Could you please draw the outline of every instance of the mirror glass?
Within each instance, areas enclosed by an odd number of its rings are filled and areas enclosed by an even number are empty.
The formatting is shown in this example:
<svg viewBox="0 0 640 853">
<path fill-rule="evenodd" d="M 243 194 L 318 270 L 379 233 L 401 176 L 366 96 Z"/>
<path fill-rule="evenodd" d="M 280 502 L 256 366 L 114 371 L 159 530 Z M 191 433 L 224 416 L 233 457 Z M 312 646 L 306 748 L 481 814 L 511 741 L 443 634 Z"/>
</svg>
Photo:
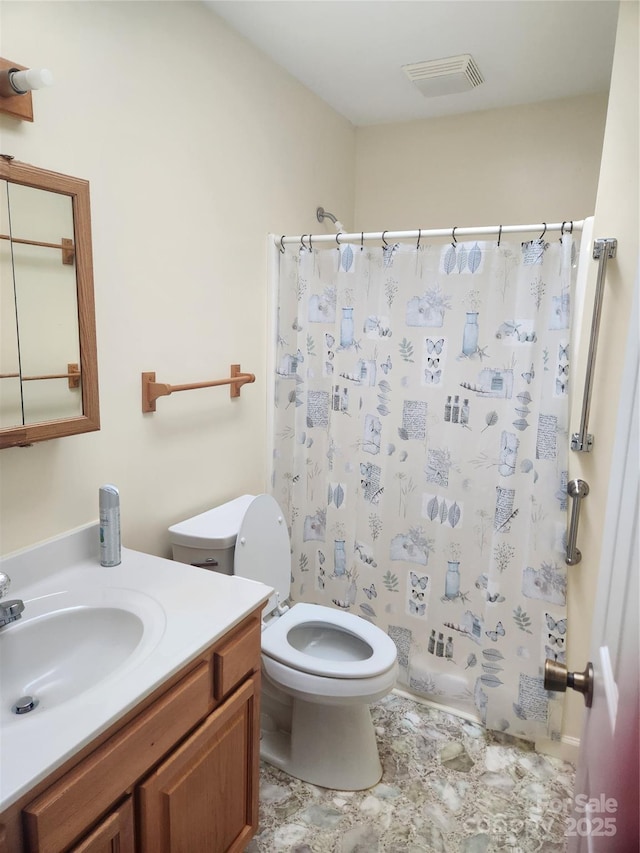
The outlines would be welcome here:
<svg viewBox="0 0 640 853">
<path fill-rule="evenodd" d="M 0 448 L 99 429 L 96 350 L 88 182 L 3 159 L 0 163 Z"/>
</svg>

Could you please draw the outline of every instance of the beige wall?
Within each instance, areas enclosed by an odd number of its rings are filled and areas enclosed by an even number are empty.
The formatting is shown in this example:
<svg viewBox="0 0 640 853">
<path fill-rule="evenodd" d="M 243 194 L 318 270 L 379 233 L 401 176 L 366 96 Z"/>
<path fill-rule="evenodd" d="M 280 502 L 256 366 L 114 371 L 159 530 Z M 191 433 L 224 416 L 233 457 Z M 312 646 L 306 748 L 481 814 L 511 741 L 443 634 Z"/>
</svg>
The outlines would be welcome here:
<svg viewBox="0 0 640 853">
<path fill-rule="evenodd" d="M 314 212 L 319 203 L 353 218 L 354 130 L 350 124 L 232 32 L 199 2 L 6 2 L 0 4 L 1 55 L 20 64 L 49 67 L 55 74 L 55 86 L 34 94 L 34 124 L 0 115 L 0 150 L 33 164 L 90 180 L 91 192 L 102 431 L 0 452 L 0 548 L 3 554 L 97 518 L 97 487 L 114 481 L 122 491 L 123 544 L 157 554 L 169 554 L 166 526 L 238 494 L 265 489 L 265 392 L 267 232 L 296 233 L 319 229 Z M 256 384 L 243 389 L 240 400 L 230 401 L 227 388 L 180 393 L 158 401 L 157 414 L 141 415 L 140 372 L 154 370 L 159 381 L 177 384 L 224 377 L 233 361 L 257 376 Z"/>
<path fill-rule="evenodd" d="M 627 334 L 638 334 L 638 317 L 632 316 L 633 290 L 639 275 L 640 228 L 639 215 L 640 190 L 639 181 L 640 140 L 639 135 L 639 3 L 621 2 L 615 54 L 595 213 L 594 238 L 616 237 L 618 241 L 617 257 L 608 264 L 588 432 L 594 435 L 594 447 L 591 453 L 572 454 L 573 469 L 571 475 L 585 479 L 590 487 L 590 493 L 583 503 L 580 520 L 579 545 L 583 555 L 582 562 L 569 570 L 569 613 L 571 640 L 568 650 L 568 669 L 582 671 L 588 659 L 591 623 L 600 565 L 607 569 L 607 554 L 601 554 L 604 520 L 606 513 L 609 476 L 619 401 L 626 390 L 620 386 Z M 582 699 L 578 694 L 569 694 L 567 702 L 565 730 L 579 736 L 584 710 Z M 594 293 L 598 263 L 593 261 L 590 268 L 589 291 Z M 588 330 L 583 332 L 581 361 L 584 362 L 589 339 Z M 578 410 L 574 419 L 577 430 L 580 420 Z M 592 296 L 588 295 L 587 304 L 592 304 Z"/>
<path fill-rule="evenodd" d="M 356 204 L 356 230 L 405 229 L 563 221 L 593 215 L 607 102 L 606 95 L 593 95 L 413 122 L 357 128 Z"/>
</svg>

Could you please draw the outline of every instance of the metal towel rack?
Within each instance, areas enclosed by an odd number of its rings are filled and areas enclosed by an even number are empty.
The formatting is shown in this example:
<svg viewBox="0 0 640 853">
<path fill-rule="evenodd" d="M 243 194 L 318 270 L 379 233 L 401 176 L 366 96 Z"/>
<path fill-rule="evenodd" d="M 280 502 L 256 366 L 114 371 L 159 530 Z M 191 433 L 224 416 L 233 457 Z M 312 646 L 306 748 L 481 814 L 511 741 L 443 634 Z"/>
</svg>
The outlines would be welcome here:
<svg viewBox="0 0 640 853">
<path fill-rule="evenodd" d="M 602 238 L 594 241 L 593 258 L 599 261 L 590 339 L 586 371 L 580 429 L 572 435 L 571 444 L 571 450 L 579 452 L 591 452 L 593 445 L 593 435 L 588 433 L 588 424 L 591 402 L 591 398 L 596 355 L 607 265 L 608 260 L 616 257 L 617 249 L 617 240 L 613 238 Z"/>
<path fill-rule="evenodd" d="M 566 560 L 567 565 L 574 565 L 580 562 L 582 558 L 582 554 L 576 546 L 581 500 L 589 494 L 589 487 L 585 480 L 579 479 L 573 479 L 569 481 L 567 488 L 567 493 L 572 499 L 572 509 L 567 543 L 566 552 Z"/>
</svg>

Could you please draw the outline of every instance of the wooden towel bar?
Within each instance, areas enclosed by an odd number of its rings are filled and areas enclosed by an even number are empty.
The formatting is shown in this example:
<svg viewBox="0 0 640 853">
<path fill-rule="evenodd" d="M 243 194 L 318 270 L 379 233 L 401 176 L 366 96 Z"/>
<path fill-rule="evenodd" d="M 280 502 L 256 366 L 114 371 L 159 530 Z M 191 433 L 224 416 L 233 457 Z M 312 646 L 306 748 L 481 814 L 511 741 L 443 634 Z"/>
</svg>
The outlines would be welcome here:
<svg viewBox="0 0 640 853">
<path fill-rule="evenodd" d="M 174 392 L 226 385 L 230 385 L 230 398 L 239 397 L 242 385 L 255 382 L 255 375 L 250 373 L 242 373 L 239 364 L 231 364 L 230 369 L 231 376 L 228 378 L 197 383 L 174 385 L 156 382 L 156 372 L 142 372 L 142 413 L 156 412 L 156 399 L 161 396 L 168 396 Z"/>
</svg>

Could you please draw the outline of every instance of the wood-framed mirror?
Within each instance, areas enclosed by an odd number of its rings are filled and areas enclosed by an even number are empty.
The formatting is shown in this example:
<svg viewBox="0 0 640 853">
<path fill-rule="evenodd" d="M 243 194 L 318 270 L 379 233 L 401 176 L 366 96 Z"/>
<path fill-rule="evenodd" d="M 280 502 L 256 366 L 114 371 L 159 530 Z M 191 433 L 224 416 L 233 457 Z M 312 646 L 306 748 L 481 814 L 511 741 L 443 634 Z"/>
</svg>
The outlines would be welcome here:
<svg viewBox="0 0 640 853">
<path fill-rule="evenodd" d="M 0 154 L 0 448 L 29 445 L 35 442 L 98 430 L 100 426 L 89 185 L 88 181 L 31 166 Z"/>
</svg>

